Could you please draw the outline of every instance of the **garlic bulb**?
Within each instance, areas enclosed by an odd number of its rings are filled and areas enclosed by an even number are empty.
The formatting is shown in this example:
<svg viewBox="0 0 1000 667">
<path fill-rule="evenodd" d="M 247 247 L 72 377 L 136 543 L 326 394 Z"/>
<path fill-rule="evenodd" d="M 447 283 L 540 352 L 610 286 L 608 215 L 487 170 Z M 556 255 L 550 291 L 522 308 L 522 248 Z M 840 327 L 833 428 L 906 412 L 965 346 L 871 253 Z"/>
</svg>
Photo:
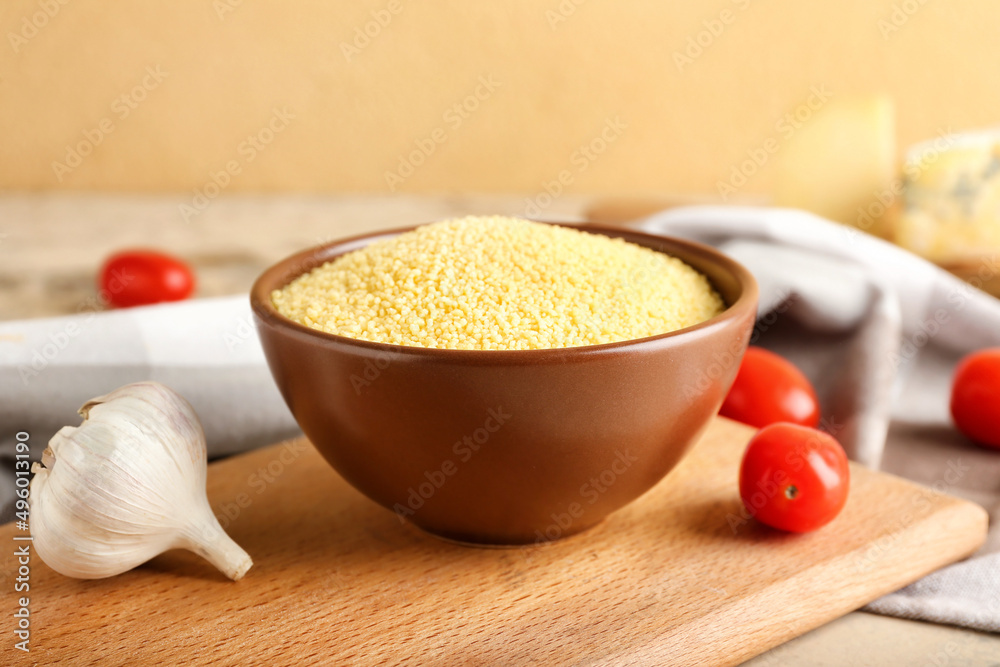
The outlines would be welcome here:
<svg viewBox="0 0 1000 667">
<path fill-rule="evenodd" d="M 253 564 L 248 554 L 224 532 L 210 508 L 206 493 L 207 456 L 204 434 L 194 410 L 185 399 L 158 382 L 140 382 L 121 387 L 108 394 L 88 401 L 79 411 L 85 421 L 78 427 L 64 427 L 51 439 L 40 464 L 34 463 L 29 499 L 32 534 L 36 551 L 47 565 L 66 576 L 91 579 L 116 575 L 139 565 L 168 549 L 185 548 L 205 557 L 231 579 L 239 580 Z"/>
</svg>

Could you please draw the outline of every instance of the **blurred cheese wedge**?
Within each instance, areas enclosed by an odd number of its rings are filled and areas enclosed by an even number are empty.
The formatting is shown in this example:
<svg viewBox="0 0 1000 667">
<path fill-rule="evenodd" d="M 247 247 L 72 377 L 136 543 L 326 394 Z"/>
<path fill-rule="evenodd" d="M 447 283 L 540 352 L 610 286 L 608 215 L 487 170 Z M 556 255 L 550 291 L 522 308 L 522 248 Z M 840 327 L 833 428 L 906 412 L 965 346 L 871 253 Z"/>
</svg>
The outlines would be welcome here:
<svg viewBox="0 0 1000 667">
<path fill-rule="evenodd" d="M 1000 251 L 1000 129 L 974 133 L 946 135 L 916 145 L 907 152 L 903 166 L 903 208 L 898 223 L 896 243 L 937 263 L 946 265 L 968 263 Z"/>
<path fill-rule="evenodd" d="M 809 118 L 803 120 L 783 142 L 775 157 L 775 201 L 776 205 L 805 209 L 832 220 L 852 225 L 879 236 L 888 237 L 891 233 L 892 217 L 896 210 L 899 186 L 895 136 L 894 108 L 889 96 L 832 97 Z"/>
</svg>

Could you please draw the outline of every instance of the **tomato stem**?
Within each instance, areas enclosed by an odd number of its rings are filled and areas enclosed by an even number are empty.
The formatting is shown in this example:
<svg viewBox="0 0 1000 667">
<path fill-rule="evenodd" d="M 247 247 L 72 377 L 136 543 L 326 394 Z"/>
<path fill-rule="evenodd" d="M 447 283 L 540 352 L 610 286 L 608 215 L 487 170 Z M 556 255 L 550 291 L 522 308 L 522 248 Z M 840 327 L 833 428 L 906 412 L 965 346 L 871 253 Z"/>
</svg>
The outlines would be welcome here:
<svg viewBox="0 0 1000 667">
<path fill-rule="evenodd" d="M 789 485 L 789 486 L 785 488 L 785 494 L 786 498 L 790 499 L 794 499 L 797 495 L 798 491 L 797 487 L 793 485 Z"/>
</svg>

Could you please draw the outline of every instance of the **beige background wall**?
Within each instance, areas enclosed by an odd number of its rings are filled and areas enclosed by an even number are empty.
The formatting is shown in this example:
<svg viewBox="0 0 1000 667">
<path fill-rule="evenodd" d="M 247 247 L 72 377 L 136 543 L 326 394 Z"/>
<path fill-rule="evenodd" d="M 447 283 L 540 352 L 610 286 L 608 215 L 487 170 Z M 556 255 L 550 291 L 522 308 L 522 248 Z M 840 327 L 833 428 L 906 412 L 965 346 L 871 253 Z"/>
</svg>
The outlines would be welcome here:
<svg viewBox="0 0 1000 667">
<path fill-rule="evenodd" d="M 435 141 L 435 151 L 395 188 L 402 191 L 536 191 L 563 172 L 567 191 L 621 193 L 710 192 L 750 150 L 776 134 L 775 124 L 819 86 L 837 96 L 886 91 L 897 101 L 899 142 L 906 144 L 949 128 L 957 130 L 1000 122 L 1000 88 L 998 84 L 1000 4 L 992 0 L 710 0 L 706 1 L 510 0 L 502 2 L 415 2 L 406 0 L 245 2 L 238 0 L 114 3 L 105 1 L 7 0 L 0 7 L 0 189 L 184 190 L 204 187 L 214 173 L 232 167 L 227 190 L 390 191 L 385 172 L 397 171 L 418 140 Z M 607 150 L 592 159 L 576 152 L 617 119 L 619 129 L 606 131 Z M 747 193 L 768 192 L 774 175 L 768 164 L 744 186 Z M 380 9 L 384 27 L 369 23 L 370 39 L 348 57 L 344 50 Z M 682 68 L 674 60 L 698 35 L 707 46 Z M 448 110 L 478 89 L 480 97 L 465 119 Z M 69 147 L 101 142 L 75 166 Z M 258 134 L 258 148 L 244 141 Z"/>
</svg>

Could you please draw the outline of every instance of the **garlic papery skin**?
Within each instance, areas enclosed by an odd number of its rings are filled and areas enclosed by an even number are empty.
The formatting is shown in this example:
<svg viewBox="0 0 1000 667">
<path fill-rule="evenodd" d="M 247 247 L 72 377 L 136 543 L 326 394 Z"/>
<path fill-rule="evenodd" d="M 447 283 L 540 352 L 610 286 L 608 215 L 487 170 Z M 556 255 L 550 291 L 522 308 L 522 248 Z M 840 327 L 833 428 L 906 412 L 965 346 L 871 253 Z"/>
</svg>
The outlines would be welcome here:
<svg viewBox="0 0 1000 667">
<path fill-rule="evenodd" d="M 231 579 L 239 580 L 253 564 L 248 554 L 224 532 L 211 510 L 206 494 L 207 454 L 204 432 L 190 403 L 161 383 L 149 381 L 126 385 L 106 395 L 88 401 L 79 411 L 85 420 L 79 427 L 63 427 L 50 441 L 40 464 L 34 463 L 29 499 L 31 531 L 36 551 L 48 566 L 66 576 L 88 579 L 108 577 L 125 572 L 172 548 L 185 548 L 205 557 Z"/>
</svg>

